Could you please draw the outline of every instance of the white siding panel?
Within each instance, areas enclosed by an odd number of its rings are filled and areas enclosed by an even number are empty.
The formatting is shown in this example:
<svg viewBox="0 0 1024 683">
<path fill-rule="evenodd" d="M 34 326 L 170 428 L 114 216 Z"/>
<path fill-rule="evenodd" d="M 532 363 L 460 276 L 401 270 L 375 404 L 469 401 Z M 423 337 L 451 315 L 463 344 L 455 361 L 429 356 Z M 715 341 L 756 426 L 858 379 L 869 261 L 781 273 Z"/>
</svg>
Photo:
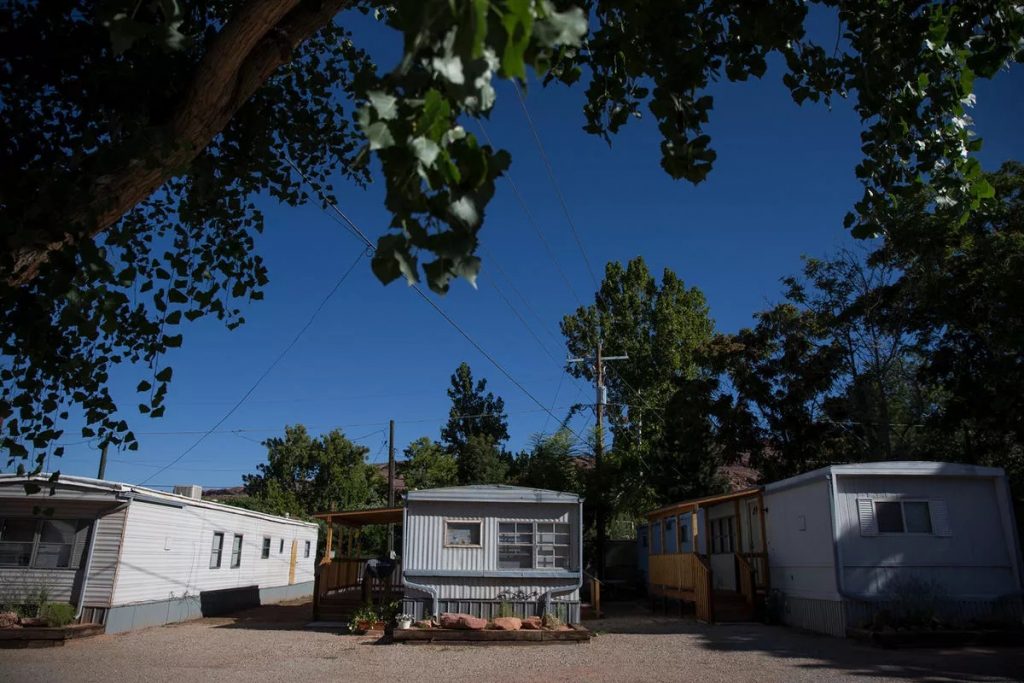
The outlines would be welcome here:
<svg viewBox="0 0 1024 683">
<path fill-rule="evenodd" d="M 196 595 L 203 591 L 250 586 L 271 587 L 289 585 L 291 542 L 298 542 L 295 584 L 313 580 L 317 532 L 315 527 L 267 520 L 222 510 L 189 505 L 180 508 L 134 501 L 128 510 L 124 541 L 113 599 L 115 605 Z M 209 563 L 214 532 L 224 532 L 224 548 L 220 567 L 211 569 Z M 243 534 L 243 543 L 240 568 L 230 568 L 233 534 Z M 265 535 L 272 538 L 270 559 L 260 559 L 262 540 Z M 311 543 L 310 557 L 304 557 L 304 545 L 307 540 Z M 281 538 L 285 540 L 284 553 L 278 551 Z"/>
<path fill-rule="evenodd" d="M 844 569 L 844 588 L 851 593 L 881 598 L 898 588 L 904 579 L 914 578 L 939 584 L 950 598 L 995 598 L 1018 590 L 1010 549 L 1013 544 L 1001 512 L 995 486 L 999 482 L 990 478 L 974 478 L 931 476 L 839 476 L 837 502 Z M 867 538 L 860 533 L 860 508 L 862 501 L 872 502 L 879 499 L 929 500 L 932 504 L 934 534 L 882 534 Z"/>
<path fill-rule="evenodd" d="M 790 488 L 765 493 L 765 518 L 772 588 L 782 590 L 788 597 L 839 600 L 835 577 L 834 544 L 828 480 L 821 478 Z"/>
</svg>

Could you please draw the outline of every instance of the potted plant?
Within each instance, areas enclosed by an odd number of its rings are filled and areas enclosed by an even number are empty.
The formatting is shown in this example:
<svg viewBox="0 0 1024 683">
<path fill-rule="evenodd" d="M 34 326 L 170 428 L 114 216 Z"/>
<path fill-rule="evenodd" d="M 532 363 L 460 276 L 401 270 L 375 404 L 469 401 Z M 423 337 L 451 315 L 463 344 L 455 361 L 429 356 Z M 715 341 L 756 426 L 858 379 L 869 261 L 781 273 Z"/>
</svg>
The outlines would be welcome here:
<svg viewBox="0 0 1024 683">
<path fill-rule="evenodd" d="M 383 625 L 380 616 L 376 610 L 369 606 L 364 606 L 358 610 L 353 614 L 349 624 L 350 630 L 356 633 L 363 633 L 370 630 L 383 630 Z"/>
<path fill-rule="evenodd" d="M 410 628 L 412 624 L 413 620 L 412 615 L 406 614 L 398 614 L 394 617 L 397 625 L 400 630 L 405 630 Z"/>
</svg>

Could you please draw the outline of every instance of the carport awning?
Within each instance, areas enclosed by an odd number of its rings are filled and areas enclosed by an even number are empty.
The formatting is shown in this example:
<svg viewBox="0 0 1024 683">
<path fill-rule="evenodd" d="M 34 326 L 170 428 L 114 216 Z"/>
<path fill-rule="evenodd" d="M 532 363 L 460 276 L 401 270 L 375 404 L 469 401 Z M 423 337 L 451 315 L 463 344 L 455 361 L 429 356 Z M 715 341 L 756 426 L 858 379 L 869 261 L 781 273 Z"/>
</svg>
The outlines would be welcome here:
<svg viewBox="0 0 1024 683">
<path fill-rule="evenodd" d="M 391 507 L 389 508 L 378 508 L 321 513 L 314 515 L 315 518 L 324 520 L 329 524 L 339 524 L 351 527 L 359 527 L 377 524 L 401 524 L 403 520 L 403 507 Z"/>
</svg>

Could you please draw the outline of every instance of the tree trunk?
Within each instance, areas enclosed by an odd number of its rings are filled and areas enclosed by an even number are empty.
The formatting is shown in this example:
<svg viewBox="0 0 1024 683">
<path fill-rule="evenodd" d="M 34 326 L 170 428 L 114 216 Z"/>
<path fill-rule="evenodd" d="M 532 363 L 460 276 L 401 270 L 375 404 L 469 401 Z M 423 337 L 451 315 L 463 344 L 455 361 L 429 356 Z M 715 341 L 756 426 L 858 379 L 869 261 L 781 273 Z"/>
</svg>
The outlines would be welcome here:
<svg viewBox="0 0 1024 683">
<path fill-rule="evenodd" d="M 229 123 L 237 111 L 270 78 L 274 71 L 291 60 L 293 50 L 330 21 L 351 0 L 323 0 L 319 3 L 296 0 L 250 0 L 230 19 L 213 42 L 197 68 L 191 82 L 176 107 L 163 136 L 171 144 L 151 146 L 146 156 L 133 158 L 101 175 L 70 180 L 83 201 L 63 212 L 67 222 L 60 237 L 44 239 L 35 244 L 13 244 L 12 269 L 7 281 L 14 286 L 30 283 L 54 250 L 95 237 L 110 227 L 188 165 Z"/>
</svg>

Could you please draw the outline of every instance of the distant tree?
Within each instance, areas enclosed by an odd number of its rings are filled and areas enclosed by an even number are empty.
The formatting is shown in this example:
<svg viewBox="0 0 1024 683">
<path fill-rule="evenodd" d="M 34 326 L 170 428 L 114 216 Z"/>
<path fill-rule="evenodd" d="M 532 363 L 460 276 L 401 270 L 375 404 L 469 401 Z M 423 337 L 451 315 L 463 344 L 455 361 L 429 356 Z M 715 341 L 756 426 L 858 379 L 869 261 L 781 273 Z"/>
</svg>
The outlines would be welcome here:
<svg viewBox="0 0 1024 683">
<path fill-rule="evenodd" d="M 480 434 L 475 434 L 468 437 L 466 443 L 462 445 L 457 458 L 459 483 L 465 485 L 506 483 L 509 469 L 508 459 L 488 435 Z"/>
<path fill-rule="evenodd" d="M 333 430 L 319 438 L 312 438 L 303 425 L 286 426 L 284 437 L 275 437 L 263 442 L 267 448 L 267 462 L 257 466 L 258 473 L 243 476 L 246 494 L 271 506 L 280 506 L 288 512 L 296 504 L 308 515 L 333 509 L 352 509 L 376 506 L 383 504 L 386 484 L 378 469 L 366 462 L 367 448 L 353 443 L 338 430 Z"/>
<path fill-rule="evenodd" d="M 729 401 L 718 398 L 718 379 L 705 377 L 696 379 L 677 379 L 677 388 L 666 406 L 664 417 L 664 432 L 647 462 L 653 473 L 649 480 L 656 502 L 662 504 L 723 492 L 729 488 L 720 471 L 726 459 L 717 433 L 716 414 L 719 405 Z"/>
<path fill-rule="evenodd" d="M 517 483 L 522 486 L 571 492 L 582 492 L 582 482 L 576 449 L 575 438 L 568 429 L 561 429 L 553 434 L 533 436 L 530 450 L 522 452 L 516 459 Z"/>
<path fill-rule="evenodd" d="M 420 437 L 408 445 L 404 450 L 405 460 L 398 463 L 398 472 L 402 477 L 407 490 L 425 489 L 456 485 L 458 481 L 458 464 L 454 456 L 449 453 L 438 443 L 427 437 Z"/>
<path fill-rule="evenodd" d="M 458 461 L 460 482 L 466 483 L 467 472 L 480 472 L 478 464 L 463 464 L 467 458 L 478 459 L 492 447 L 508 472 L 513 457 L 501 449 L 501 445 L 508 439 L 508 422 L 503 399 L 486 390 L 487 383 L 485 379 L 475 381 L 468 363 L 462 362 L 451 377 L 451 385 L 447 392 L 451 403 L 448 423 L 441 429 L 441 439 L 446 451 Z M 471 453 L 469 445 L 474 437 L 479 437 Z M 493 476 L 494 472 L 486 468 L 489 476 Z"/>
<path fill-rule="evenodd" d="M 642 257 L 636 257 L 625 266 L 616 262 L 607 264 L 604 278 L 592 304 L 564 317 L 561 326 L 570 355 L 584 357 L 595 356 L 598 336 L 602 338 L 604 355 L 628 355 L 629 359 L 608 363 L 605 377 L 615 450 L 624 452 L 640 449 L 639 458 L 658 442 L 661 426 L 660 416 L 672 392 L 675 379 L 696 377 L 702 373 L 700 350 L 712 337 L 714 326 L 704 294 L 695 287 L 688 288 L 673 271 L 665 268 L 660 285 L 649 271 Z M 594 381 L 594 366 L 588 362 L 569 365 L 569 371 L 575 376 Z"/>
</svg>

